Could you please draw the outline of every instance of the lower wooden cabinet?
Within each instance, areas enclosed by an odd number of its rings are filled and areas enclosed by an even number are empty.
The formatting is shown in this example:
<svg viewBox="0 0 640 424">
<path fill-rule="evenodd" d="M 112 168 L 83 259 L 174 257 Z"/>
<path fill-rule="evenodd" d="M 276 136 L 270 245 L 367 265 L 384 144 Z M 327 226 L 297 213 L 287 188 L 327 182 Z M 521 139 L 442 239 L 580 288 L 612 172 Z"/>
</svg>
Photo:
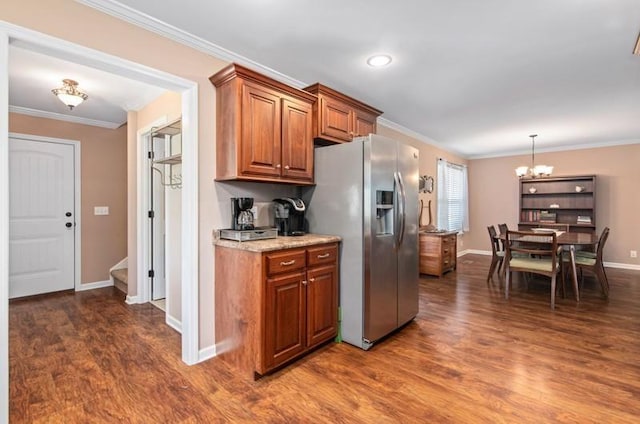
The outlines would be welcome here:
<svg viewBox="0 0 640 424">
<path fill-rule="evenodd" d="M 337 242 L 315 246 L 266 252 L 255 252 L 216 246 L 216 341 L 221 358 L 229 360 L 248 376 L 262 375 L 304 354 L 318 345 L 335 337 L 337 333 L 338 317 L 338 247 Z"/>
<path fill-rule="evenodd" d="M 440 277 L 446 272 L 456 268 L 457 250 L 457 232 L 443 232 L 441 233 L 419 233 L 420 266 L 419 267 L 422 274 L 434 275 Z"/>
</svg>

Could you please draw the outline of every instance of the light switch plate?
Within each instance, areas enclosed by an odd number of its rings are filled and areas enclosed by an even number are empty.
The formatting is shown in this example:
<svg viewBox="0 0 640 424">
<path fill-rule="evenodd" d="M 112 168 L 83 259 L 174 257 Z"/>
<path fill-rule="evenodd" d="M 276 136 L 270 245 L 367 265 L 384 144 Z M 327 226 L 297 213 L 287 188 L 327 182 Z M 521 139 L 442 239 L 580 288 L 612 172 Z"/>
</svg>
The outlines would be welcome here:
<svg viewBox="0 0 640 424">
<path fill-rule="evenodd" d="M 107 206 L 96 206 L 98 207 L 94 207 L 94 215 L 109 215 L 109 207 Z"/>
</svg>

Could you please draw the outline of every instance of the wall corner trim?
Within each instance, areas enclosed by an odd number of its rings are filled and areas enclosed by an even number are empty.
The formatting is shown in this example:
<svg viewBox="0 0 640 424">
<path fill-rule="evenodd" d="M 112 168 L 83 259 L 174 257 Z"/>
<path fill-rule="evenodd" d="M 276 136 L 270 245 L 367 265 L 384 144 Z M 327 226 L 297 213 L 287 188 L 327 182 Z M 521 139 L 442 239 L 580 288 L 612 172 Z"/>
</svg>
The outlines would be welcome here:
<svg viewBox="0 0 640 424">
<path fill-rule="evenodd" d="M 141 301 L 140 303 L 140 298 L 139 296 L 135 296 L 127 295 L 126 298 L 125 303 L 130 305 L 143 303 Z"/>
<path fill-rule="evenodd" d="M 216 346 L 215 344 L 208 347 L 199 350 L 198 355 L 198 362 L 202 362 L 215 357 L 217 356 L 217 351 Z"/>
<path fill-rule="evenodd" d="M 173 317 L 172 317 L 168 314 L 166 314 L 166 324 L 170 327 L 177 331 L 178 333 L 182 334 L 182 322 L 177 319 Z"/>
</svg>

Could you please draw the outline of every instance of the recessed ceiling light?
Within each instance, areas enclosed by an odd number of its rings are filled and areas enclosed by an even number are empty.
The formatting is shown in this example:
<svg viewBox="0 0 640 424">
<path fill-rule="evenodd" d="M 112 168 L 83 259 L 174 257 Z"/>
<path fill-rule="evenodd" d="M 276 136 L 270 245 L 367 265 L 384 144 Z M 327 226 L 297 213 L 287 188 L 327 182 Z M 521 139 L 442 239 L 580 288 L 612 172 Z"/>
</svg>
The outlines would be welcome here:
<svg viewBox="0 0 640 424">
<path fill-rule="evenodd" d="M 369 66 L 376 67 L 382 67 L 387 65 L 391 63 L 392 59 L 391 56 L 387 55 L 376 55 L 372 56 L 367 59 L 367 63 Z"/>
</svg>

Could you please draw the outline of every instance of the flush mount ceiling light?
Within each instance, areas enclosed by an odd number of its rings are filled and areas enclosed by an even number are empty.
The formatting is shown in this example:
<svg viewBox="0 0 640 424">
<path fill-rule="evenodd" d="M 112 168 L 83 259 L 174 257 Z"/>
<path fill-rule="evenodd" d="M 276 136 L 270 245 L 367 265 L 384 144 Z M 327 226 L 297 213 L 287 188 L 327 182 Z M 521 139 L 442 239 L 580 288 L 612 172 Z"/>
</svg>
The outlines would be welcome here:
<svg viewBox="0 0 640 424">
<path fill-rule="evenodd" d="M 88 99 L 88 95 L 82 92 L 77 89 L 78 84 L 76 81 L 69 79 L 63 79 L 63 87 L 52 90 L 52 93 L 58 97 L 70 110 L 84 101 Z"/>
<path fill-rule="evenodd" d="M 372 67 L 383 67 L 391 63 L 392 59 L 390 55 L 384 55 L 380 54 L 382 55 L 376 55 L 372 56 L 367 59 L 367 64 Z"/>
<path fill-rule="evenodd" d="M 529 136 L 532 140 L 531 167 L 523 166 L 518 167 L 515 171 L 518 177 L 522 178 L 526 176 L 532 178 L 544 176 L 550 176 L 553 170 L 553 166 L 539 165 L 535 165 L 535 137 L 537 137 L 537 133 Z"/>
</svg>

